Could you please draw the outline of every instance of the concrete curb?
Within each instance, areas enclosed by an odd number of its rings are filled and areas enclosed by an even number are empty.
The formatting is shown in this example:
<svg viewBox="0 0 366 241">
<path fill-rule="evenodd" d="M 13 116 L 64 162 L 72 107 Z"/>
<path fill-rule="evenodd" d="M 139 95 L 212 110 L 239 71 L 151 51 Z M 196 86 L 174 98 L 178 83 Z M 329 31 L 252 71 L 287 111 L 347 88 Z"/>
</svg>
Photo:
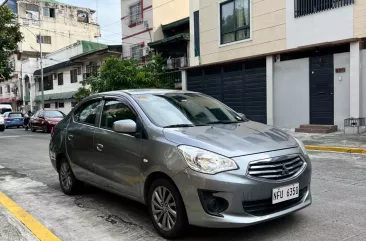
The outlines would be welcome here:
<svg viewBox="0 0 366 241">
<path fill-rule="evenodd" d="M 366 154 L 366 149 L 364 148 L 358 148 L 340 147 L 334 147 L 322 146 L 318 146 L 306 145 L 306 149 L 308 150 L 319 151 L 327 151 L 338 152 L 349 153 Z"/>
</svg>

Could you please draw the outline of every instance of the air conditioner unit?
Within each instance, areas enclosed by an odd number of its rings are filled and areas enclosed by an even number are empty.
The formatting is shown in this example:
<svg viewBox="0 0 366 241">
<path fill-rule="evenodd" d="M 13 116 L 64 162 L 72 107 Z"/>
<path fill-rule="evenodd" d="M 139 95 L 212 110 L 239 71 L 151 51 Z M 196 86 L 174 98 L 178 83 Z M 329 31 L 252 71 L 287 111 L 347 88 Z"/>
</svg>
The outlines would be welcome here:
<svg viewBox="0 0 366 241">
<path fill-rule="evenodd" d="M 54 80 L 58 79 L 57 78 L 57 74 L 56 73 L 52 74 L 53 81 Z"/>
<path fill-rule="evenodd" d="M 150 48 L 147 46 L 142 49 L 142 53 L 143 57 L 148 56 L 150 52 Z"/>
</svg>

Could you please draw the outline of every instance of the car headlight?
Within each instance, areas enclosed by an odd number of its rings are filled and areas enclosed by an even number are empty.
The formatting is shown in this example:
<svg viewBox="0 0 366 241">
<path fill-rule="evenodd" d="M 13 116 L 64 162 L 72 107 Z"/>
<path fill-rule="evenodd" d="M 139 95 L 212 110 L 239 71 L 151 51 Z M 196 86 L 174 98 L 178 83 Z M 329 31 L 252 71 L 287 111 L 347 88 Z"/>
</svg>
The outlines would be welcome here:
<svg viewBox="0 0 366 241">
<path fill-rule="evenodd" d="M 177 147 L 183 155 L 188 165 L 192 170 L 203 173 L 208 174 L 215 174 L 226 171 L 239 169 L 238 168 L 237 164 L 232 160 L 226 157 L 208 151 L 193 147 L 184 145 Z"/>
<path fill-rule="evenodd" d="M 308 154 L 305 146 L 302 141 L 294 137 L 293 137 L 298 144 L 302 151 L 305 156 L 309 155 Z"/>
</svg>

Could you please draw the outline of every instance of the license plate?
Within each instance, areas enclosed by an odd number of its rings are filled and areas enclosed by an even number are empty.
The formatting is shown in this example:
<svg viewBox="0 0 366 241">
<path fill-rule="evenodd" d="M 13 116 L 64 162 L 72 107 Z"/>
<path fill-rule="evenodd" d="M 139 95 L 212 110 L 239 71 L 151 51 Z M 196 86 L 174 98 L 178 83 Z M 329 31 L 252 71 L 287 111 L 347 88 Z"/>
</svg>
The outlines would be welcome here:
<svg viewBox="0 0 366 241">
<path fill-rule="evenodd" d="M 272 204 L 274 204 L 282 202 L 293 199 L 299 197 L 299 183 L 295 183 L 295 184 L 290 185 L 273 189 L 272 192 Z"/>
</svg>

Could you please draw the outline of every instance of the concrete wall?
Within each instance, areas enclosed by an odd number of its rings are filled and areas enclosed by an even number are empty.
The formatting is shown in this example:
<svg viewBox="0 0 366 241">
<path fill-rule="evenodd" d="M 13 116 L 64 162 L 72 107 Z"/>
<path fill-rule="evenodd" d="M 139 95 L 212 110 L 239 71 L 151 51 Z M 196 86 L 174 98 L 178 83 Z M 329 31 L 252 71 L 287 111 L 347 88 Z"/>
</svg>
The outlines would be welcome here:
<svg viewBox="0 0 366 241">
<path fill-rule="evenodd" d="M 353 5 L 332 9 L 330 10 L 296 18 L 294 16 L 294 0 L 286 0 L 286 21 L 287 43 L 287 48 L 292 48 L 326 42 L 330 42 L 345 39 L 353 38 Z"/>
<path fill-rule="evenodd" d="M 297 127 L 302 124 L 308 124 L 310 119 L 309 115 L 310 111 L 309 106 L 309 59 L 307 58 L 302 59 L 280 62 L 276 62 L 274 65 L 274 126 L 281 127 L 292 128 Z"/>
<path fill-rule="evenodd" d="M 354 4 L 354 10 L 353 14 L 354 18 L 354 24 L 353 28 L 354 32 L 354 37 L 357 38 L 361 38 L 366 37 L 366 0 L 356 0 Z"/>
<path fill-rule="evenodd" d="M 194 12 L 198 11 L 199 9 L 199 1 L 195 0 L 190 0 L 189 4 L 190 10 L 190 42 L 189 47 L 190 63 L 189 61 L 190 66 L 195 66 L 200 64 L 199 59 L 199 57 L 196 57 L 195 54 L 195 45 L 194 41 L 195 37 L 194 32 Z"/>
<path fill-rule="evenodd" d="M 366 117 L 366 50 L 362 50 L 361 53 L 361 117 Z"/>
<path fill-rule="evenodd" d="M 339 130 L 344 128 L 344 119 L 349 118 L 350 116 L 350 53 L 343 53 L 339 54 L 334 54 L 334 68 L 345 68 L 347 72 L 343 73 L 335 73 L 334 76 L 334 124 L 338 126 Z"/>
<path fill-rule="evenodd" d="M 190 16 L 190 8 L 189 4 L 190 4 L 189 0 L 177 0 L 173 1 L 169 0 L 152 0 L 152 4 L 154 8 L 153 21 L 153 31 L 154 41 L 160 40 L 164 38 L 163 31 L 162 33 L 161 25 L 165 25 L 188 17 Z"/>
<path fill-rule="evenodd" d="M 251 40 L 242 41 L 231 43 L 227 45 L 220 45 L 220 23 L 219 5 L 222 0 L 214 0 L 210 1 L 206 0 L 199 0 L 200 20 L 200 31 L 201 53 L 201 64 L 206 64 L 257 55 L 286 49 L 286 0 L 252 0 L 251 3 L 252 10 L 251 23 L 252 33 Z"/>
</svg>

